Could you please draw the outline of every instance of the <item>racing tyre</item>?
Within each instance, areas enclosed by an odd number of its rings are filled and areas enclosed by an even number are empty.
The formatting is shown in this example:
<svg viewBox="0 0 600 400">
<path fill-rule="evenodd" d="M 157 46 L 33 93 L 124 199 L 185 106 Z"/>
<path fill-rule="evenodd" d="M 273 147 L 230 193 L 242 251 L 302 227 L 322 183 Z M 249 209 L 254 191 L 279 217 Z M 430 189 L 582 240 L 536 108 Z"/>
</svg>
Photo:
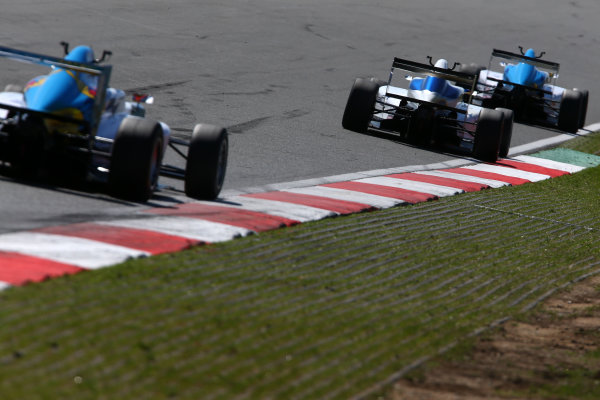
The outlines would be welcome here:
<svg viewBox="0 0 600 400">
<path fill-rule="evenodd" d="M 582 94 L 582 100 L 580 114 L 580 118 L 579 127 L 580 129 L 584 127 L 586 118 L 588 105 L 589 95 L 589 91 L 587 90 L 582 90 L 578 92 Z"/>
<path fill-rule="evenodd" d="M 117 197 L 129 200 L 143 202 L 147 201 L 156 187 L 162 159 L 163 149 L 163 132 L 160 123 L 136 117 L 127 117 L 121 123 L 113 144 L 109 176 L 109 184 L 113 194 Z"/>
<path fill-rule="evenodd" d="M 582 107 L 584 100 L 582 92 L 566 89 L 565 89 L 560 106 L 558 121 L 558 128 L 561 130 L 572 133 L 577 132 L 580 126 L 581 120 Z"/>
<path fill-rule="evenodd" d="M 501 111 L 483 108 L 481 112 L 476 130 L 474 143 L 473 154 L 475 157 L 483 161 L 490 162 L 496 162 L 499 152 L 500 143 L 502 138 L 502 134 L 504 114 Z"/>
<path fill-rule="evenodd" d="M 197 124 L 194 129 L 188 152 L 185 176 L 185 192 L 187 196 L 198 199 L 211 200 L 215 199 L 220 192 L 223 185 L 226 172 L 228 153 L 228 137 L 227 130 L 221 127 L 207 124 Z"/>
<path fill-rule="evenodd" d="M 343 116 L 342 125 L 345 129 L 360 133 L 365 133 L 372 118 L 377 94 L 382 82 L 372 78 L 371 79 L 357 78 L 355 81 L 350 93 Z"/>
<path fill-rule="evenodd" d="M 507 157 L 510 147 L 514 118 L 514 113 L 512 110 L 504 108 L 496 108 L 496 110 L 503 113 L 503 121 L 502 136 L 500 142 L 499 152 L 498 156 L 502 158 Z"/>
</svg>

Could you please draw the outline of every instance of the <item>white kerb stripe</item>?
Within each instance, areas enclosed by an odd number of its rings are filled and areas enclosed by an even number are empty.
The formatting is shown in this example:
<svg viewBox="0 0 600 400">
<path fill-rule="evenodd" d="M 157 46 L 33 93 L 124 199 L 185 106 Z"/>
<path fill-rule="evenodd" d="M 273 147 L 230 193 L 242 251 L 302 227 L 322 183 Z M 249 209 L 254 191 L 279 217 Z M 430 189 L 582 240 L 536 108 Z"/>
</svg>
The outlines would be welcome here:
<svg viewBox="0 0 600 400">
<path fill-rule="evenodd" d="M 432 170 L 430 171 L 420 171 L 414 173 L 433 176 L 443 177 L 442 178 L 454 179 L 462 181 L 478 183 L 487 185 L 493 188 L 497 188 L 510 185 L 509 183 L 501 181 L 484 178 L 477 177 L 468 175 L 455 173 L 441 170 L 441 171 Z"/>
<path fill-rule="evenodd" d="M 81 238 L 35 232 L 18 232 L 0 235 L 0 250 L 14 252 L 90 269 L 95 269 L 120 263 L 128 259 L 149 255 L 149 253 L 124 247 Z"/>
<path fill-rule="evenodd" d="M 0 290 L 3 290 L 8 288 L 12 286 L 12 285 L 8 284 L 10 283 L 2 282 L 0 280 Z"/>
<path fill-rule="evenodd" d="M 213 243 L 225 241 L 253 233 L 253 231 L 245 228 L 214 222 L 193 218 L 173 216 L 152 216 L 147 218 L 139 218 L 97 222 L 100 224 L 147 230 L 153 231 L 185 238 Z"/>
<path fill-rule="evenodd" d="M 400 204 L 405 203 L 403 200 L 390 198 L 376 195 L 349 190 L 322 186 L 312 186 L 308 187 L 289 189 L 284 191 L 295 193 L 311 195 L 329 198 L 339 200 L 355 202 L 368 205 L 379 208 L 388 208 Z"/>
<path fill-rule="evenodd" d="M 548 168 L 564 171 L 569 173 L 573 173 L 578 172 L 584 169 L 584 167 L 542 158 L 525 155 L 513 157 L 511 158 L 528 163 Z"/>
<path fill-rule="evenodd" d="M 339 215 L 338 213 L 328 210 L 302 205 L 280 201 L 257 198 L 242 196 L 233 196 L 224 199 L 228 202 L 233 204 L 209 203 L 208 204 L 234 207 L 281 217 L 301 222 L 312 221 Z"/>
<path fill-rule="evenodd" d="M 517 178 L 526 179 L 532 182 L 548 179 L 551 177 L 548 175 L 542 174 L 518 170 L 519 169 L 487 164 L 476 164 L 478 165 L 468 166 L 463 168 L 481 171 L 494 173 Z"/>
<path fill-rule="evenodd" d="M 393 187 L 425 193 L 443 197 L 463 193 L 465 192 L 460 189 L 438 185 L 420 182 L 387 177 L 376 177 L 372 178 L 367 178 L 358 180 L 355 182 L 360 182 Z"/>
</svg>

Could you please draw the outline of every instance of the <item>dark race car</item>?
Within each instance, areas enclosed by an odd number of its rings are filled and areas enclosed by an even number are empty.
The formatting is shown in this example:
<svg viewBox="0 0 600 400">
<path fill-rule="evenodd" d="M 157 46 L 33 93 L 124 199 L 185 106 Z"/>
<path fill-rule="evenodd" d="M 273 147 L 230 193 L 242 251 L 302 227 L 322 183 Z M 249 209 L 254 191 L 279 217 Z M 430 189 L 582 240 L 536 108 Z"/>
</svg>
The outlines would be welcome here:
<svg viewBox="0 0 600 400">
<path fill-rule="evenodd" d="M 0 95 L 0 164 L 18 177 L 36 177 L 53 174 L 106 183 L 113 196 L 136 201 L 147 201 L 157 187 L 159 174 L 183 180 L 186 195 L 200 199 L 215 199 L 222 188 L 227 164 L 228 144 L 227 131 L 221 127 L 205 124 L 197 124 L 192 131 L 190 141 L 171 137 L 171 128 L 163 122 L 146 119 L 143 103 L 151 103 L 151 96 L 134 95 L 132 101 L 126 101 L 125 91 L 108 87 L 112 67 L 102 63 L 112 53 L 105 51 L 100 59 L 96 59 L 91 48 L 87 46 L 79 46 L 69 51 L 68 44 L 63 42 L 65 58 L 58 58 L 0 46 L 0 57 L 43 66 L 45 74 L 33 78 L 24 86 L 9 84 Z M 185 169 L 163 164 L 162 160 L 167 148 L 171 148 L 186 160 Z M 186 155 L 178 146 L 188 147 Z"/>
<path fill-rule="evenodd" d="M 429 65 L 398 58 L 394 58 L 388 82 L 380 81 L 373 78 L 360 78 L 356 79 L 350 93 L 343 116 L 342 124 L 344 128 L 353 131 L 363 133 L 369 130 L 395 134 L 403 140 L 416 145 L 439 147 L 463 154 L 468 153 L 481 160 L 495 162 L 498 156 L 505 157 L 508 153 L 512 133 L 513 111 L 504 108 L 491 109 L 472 104 L 472 96 L 477 80 L 475 74 L 453 71 L 454 67 L 448 68 L 447 60 L 441 59 L 434 64 L 429 56 Z M 399 77 L 402 82 L 408 82 L 407 88 L 391 84 L 395 77 L 397 82 Z"/>
<path fill-rule="evenodd" d="M 520 46 L 520 54 L 494 49 L 490 58 L 490 62 L 488 68 L 474 64 L 464 65 L 459 68 L 460 71 L 478 75 L 478 83 L 474 97 L 476 104 L 492 108 L 501 107 L 510 109 L 514 111 L 516 121 L 545 127 L 556 128 L 563 131 L 574 133 L 584 126 L 586 117 L 589 94 L 588 90 L 567 89 L 557 86 L 556 81 L 559 74 L 559 64 L 542 59 L 544 52 L 536 57 L 534 49 L 528 49 L 525 53 Z"/>
</svg>

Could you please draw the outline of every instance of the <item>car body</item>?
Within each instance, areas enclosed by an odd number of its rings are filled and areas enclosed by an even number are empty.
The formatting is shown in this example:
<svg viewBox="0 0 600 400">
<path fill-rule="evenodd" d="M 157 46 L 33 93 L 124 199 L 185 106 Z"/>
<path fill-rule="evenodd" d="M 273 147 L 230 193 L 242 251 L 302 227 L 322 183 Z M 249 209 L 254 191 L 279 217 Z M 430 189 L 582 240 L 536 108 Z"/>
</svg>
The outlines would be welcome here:
<svg viewBox="0 0 600 400">
<path fill-rule="evenodd" d="M 24 86 L 9 84 L 0 95 L 0 165 L 18 177 L 65 176 L 107 184 L 112 195 L 122 198 L 137 201 L 147 201 L 157 187 L 159 174 L 185 181 L 185 192 L 188 196 L 201 199 L 212 199 L 218 196 L 222 186 L 227 165 L 228 143 L 227 130 L 209 124 L 197 124 L 191 132 L 191 140 L 185 140 L 172 137 L 170 128 L 166 123 L 145 118 L 145 105 L 153 100 L 149 96 L 134 94 L 131 101 L 127 100 L 124 90 L 108 87 L 113 66 L 102 64 L 112 52 L 105 51 L 100 59 L 96 59 L 90 46 L 78 46 L 70 51 L 68 43 L 62 42 L 65 58 L 49 56 L 0 46 L 0 57 L 48 67 L 47 73 L 33 78 Z M 185 169 L 163 164 L 164 153 L 170 147 L 187 160 Z M 187 155 L 180 150 L 182 146 L 188 148 Z"/>
<path fill-rule="evenodd" d="M 513 112 L 506 109 L 491 110 L 472 104 L 471 96 L 477 83 L 476 77 L 472 74 L 458 72 L 448 67 L 446 60 L 440 59 L 434 65 L 429 56 L 429 65 L 399 58 L 394 59 L 388 81 L 379 81 L 374 78 L 365 79 L 361 78 L 356 79 L 347 102 L 342 123 L 344 128 L 358 132 L 376 131 L 394 134 L 407 142 L 422 146 L 442 147 L 454 152 L 470 154 L 485 161 L 495 162 L 498 156 L 505 157 L 508 152 L 512 131 Z M 399 74 L 403 78 L 400 82 L 409 82 L 406 88 L 396 83 Z"/>
<path fill-rule="evenodd" d="M 520 54 L 502 50 L 493 49 L 488 67 L 479 66 L 472 64 L 463 66 L 460 71 L 477 74 L 478 82 L 474 96 L 474 102 L 485 107 L 501 107 L 513 110 L 516 121 L 539 126 L 554 128 L 573 133 L 584 126 L 586 117 L 589 94 L 587 90 L 567 89 L 556 85 L 560 67 L 558 63 L 542 59 L 544 52 L 536 56 L 534 49 L 529 49 L 525 51 L 520 47 Z"/>
</svg>

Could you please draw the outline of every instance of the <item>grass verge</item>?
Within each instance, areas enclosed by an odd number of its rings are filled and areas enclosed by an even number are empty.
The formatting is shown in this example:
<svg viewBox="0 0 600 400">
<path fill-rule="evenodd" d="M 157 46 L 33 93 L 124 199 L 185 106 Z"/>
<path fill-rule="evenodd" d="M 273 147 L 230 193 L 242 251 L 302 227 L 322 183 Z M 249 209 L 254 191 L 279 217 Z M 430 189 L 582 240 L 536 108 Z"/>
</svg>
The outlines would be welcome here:
<svg viewBox="0 0 600 400">
<path fill-rule="evenodd" d="M 461 195 L 432 202 L 316 222 L 178 253 L 127 262 L 119 266 L 0 292 L 0 392 L 3 398 L 51 399 L 60 398 L 95 399 L 133 398 L 154 399 L 287 398 L 348 398 L 389 379 L 399 372 L 457 343 L 465 342 L 483 327 L 522 314 L 574 280 L 600 272 L 599 232 L 600 228 L 600 167 L 539 183 Z M 568 147 L 600 146 L 597 136 L 569 142 Z"/>
</svg>

